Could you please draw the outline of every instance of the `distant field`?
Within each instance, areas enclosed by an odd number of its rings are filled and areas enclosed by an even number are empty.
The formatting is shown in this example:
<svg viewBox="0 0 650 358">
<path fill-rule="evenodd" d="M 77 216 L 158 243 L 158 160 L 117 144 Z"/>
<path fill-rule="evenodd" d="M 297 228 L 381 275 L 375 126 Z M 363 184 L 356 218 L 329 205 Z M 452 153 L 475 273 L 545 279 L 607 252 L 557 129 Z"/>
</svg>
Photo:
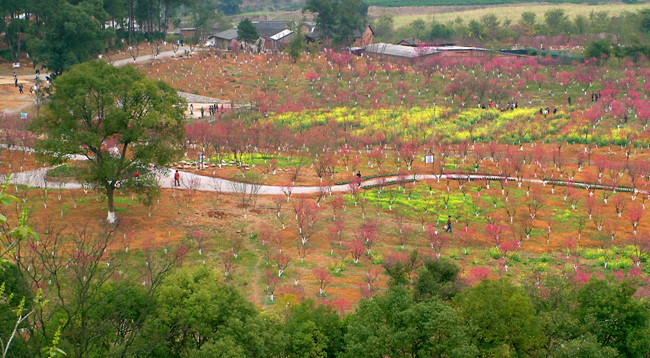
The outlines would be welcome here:
<svg viewBox="0 0 650 358">
<path fill-rule="evenodd" d="M 466 22 L 473 20 L 478 20 L 485 15 L 490 14 L 494 14 L 501 20 L 509 19 L 514 22 L 520 19 L 522 12 L 532 12 L 536 14 L 539 21 L 543 21 L 544 13 L 550 10 L 559 8 L 564 10 L 567 15 L 571 18 L 581 15 L 588 16 L 593 12 L 607 12 L 611 15 L 616 15 L 626 11 L 633 12 L 643 9 L 650 8 L 650 3 L 636 4 L 632 5 L 628 4 L 601 4 L 597 5 L 575 4 L 543 4 L 524 3 L 520 4 L 513 4 L 493 6 L 482 8 L 469 7 L 466 9 L 454 7 L 455 8 L 445 7 L 441 8 L 433 6 L 423 7 L 408 7 L 393 9 L 384 9 L 377 7 L 372 7 L 369 16 L 374 17 L 381 16 L 382 13 L 393 14 L 395 27 L 399 27 L 407 25 L 417 19 L 422 19 L 428 21 L 432 19 L 442 22 L 449 22 L 454 20 L 459 17 Z"/>
<path fill-rule="evenodd" d="M 409 6 L 443 6 L 466 5 L 472 6 L 475 5 L 484 5 L 511 4 L 529 2 L 525 0 L 365 0 L 364 2 L 372 6 L 398 7 Z M 605 0 L 547 0 L 546 3 L 585 3 L 594 4 L 608 2 Z"/>
</svg>

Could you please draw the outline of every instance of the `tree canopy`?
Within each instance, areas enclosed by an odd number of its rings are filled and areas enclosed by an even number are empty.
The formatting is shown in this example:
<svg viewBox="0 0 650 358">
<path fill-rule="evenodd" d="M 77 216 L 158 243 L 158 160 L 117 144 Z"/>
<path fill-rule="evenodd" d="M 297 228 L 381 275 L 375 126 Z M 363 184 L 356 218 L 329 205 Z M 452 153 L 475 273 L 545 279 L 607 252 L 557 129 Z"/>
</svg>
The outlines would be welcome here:
<svg viewBox="0 0 650 358">
<path fill-rule="evenodd" d="M 354 31 L 362 31 L 364 26 L 367 22 L 367 18 L 368 6 L 361 0 L 308 0 L 303 8 L 303 12 L 310 12 L 316 14 L 316 21 L 318 29 L 324 37 L 332 38 L 340 43 L 349 44 L 353 42 Z"/>
<path fill-rule="evenodd" d="M 247 18 L 239 22 L 237 29 L 238 39 L 246 43 L 256 41 L 259 37 L 257 30 L 250 19 Z"/>
<path fill-rule="evenodd" d="M 70 155 L 80 154 L 88 159 L 88 167 L 75 173 L 79 181 L 91 184 L 104 191 L 108 200 L 108 221 L 115 220 L 113 197 L 115 188 L 121 184 L 131 187 L 146 196 L 155 192 L 158 185 L 156 174 L 177 157 L 178 152 L 176 146 L 184 136 L 184 114 L 185 102 L 169 85 L 146 78 L 143 73 L 130 66 L 116 68 L 102 61 L 95 61 L 79 64 L 53 82 L 52 97 L 43 116 L 34 122 L 34 129 L 45 134 L 46 138 L 39 143 L 39 147 L 52 155 L 49 160 L 53 164 L 66 162 Z M 137 180 L 133 179 L 135 171 L 141 174 Z"/>
</svg>

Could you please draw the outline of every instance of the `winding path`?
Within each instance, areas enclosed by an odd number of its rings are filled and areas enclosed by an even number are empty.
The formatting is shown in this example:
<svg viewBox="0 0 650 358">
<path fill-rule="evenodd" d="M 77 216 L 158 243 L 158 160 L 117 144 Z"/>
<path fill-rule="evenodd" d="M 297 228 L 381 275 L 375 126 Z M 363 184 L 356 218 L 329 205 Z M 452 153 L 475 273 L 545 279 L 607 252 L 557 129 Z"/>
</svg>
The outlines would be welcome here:
<svg viewBox="0 0 650 358">
<path fill-rule="evenodd" d="M 214 192 L 234 193 L 238 183 L 226 179 L 209 177 L 188 172 L 180 172 L 181 190 L 188 189 L 191 185 L 195 191 Z M 75 182 L 64 183 L 60 182 L 46 181 L 45 175 L 51 167 L 11 174 L 10 183 L 35 187 L 53 187 L 57 189 L 79 189 L 84 187 L 80 184 Z M 415 175 L 416 180 L 477 180 L 485 180 L 486 175 L 458 174 L 443 174 L 441 175 Z M 258 193 L 262 195 L 284 195 L 285 187 L 279 186 L 261 185 Z M 322 190 L 319 186 L 293 186 L 290 194 L 317 194 Z M 173 170 L 168 170 L 164 175 L 160 176 L 159 183 L 162 188 L 174 189 Z M 331 187 L 331 192 L 345 192 L 351 190 L 348 184 L 336 185 Z M 612 186 L 594 185 L 587 187 L 578 183 L 573 183 L 576 187 L 589 188 L 601 190 L 607 189 L 612 190 Z M 541 179 L 535 179 L 523 178 L 520 182 L 543 185 L 549 182 Z M 362 186 L 368 186 L 380 183 L 380 178 L 362 181 Z M 494 181 L 506 179 L 505 177 L 489 175 L 490 179 Z M 398 178 L 396 177 L 387 177 L 383 178 L 387 183 Z M 552 179 L 557 183 L 566 184 L 570 181 L 558 180 Z M 647 194 L 649 191 L 637 190 L 637 194 Z M 516 177 L 508 177 L 507 181 L 517 181 Z M 412 179 L 413 175 L 407 178 Z"/>
</svg>

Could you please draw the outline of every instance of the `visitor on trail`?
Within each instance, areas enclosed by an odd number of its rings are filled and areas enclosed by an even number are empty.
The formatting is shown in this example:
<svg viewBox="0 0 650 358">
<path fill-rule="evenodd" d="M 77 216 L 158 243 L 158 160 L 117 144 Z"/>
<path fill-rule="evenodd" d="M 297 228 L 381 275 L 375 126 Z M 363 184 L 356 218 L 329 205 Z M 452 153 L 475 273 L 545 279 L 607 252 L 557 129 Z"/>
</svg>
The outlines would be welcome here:
<svg viewBox="0 0 650 358">
<path fill-rule="evenodd" d="M 557 112 L 557 108 L 554 108 L 553 110 L 553 114 L 556 114 Z"/>
<path fill-rule="evenodd" d="M 23 86 L 22 82 L 19 86 L 19 93 L 22 94 L 23 94 Z"/>
<path fill-rule="evenodd" d="M 200 109 L 201 114 L 201 118 L 204 118 L 204 110 L 202 106 Z"/>
<path fill-rule="evenodd" d="M 448 216 L 447 224 L 447 228 L 445 230 L 446 232 L 453 233 L 452 228 L 451 216 Z"/>
<path fill-rule="evenodd" d="M 16 78 L 14 73 L 14 81 L 15 87 L 18 87 L 17 76 Z"/>
<path fill-rule="evenodd" d="M 190 109 L 190 113 L 193 117 L 193 104 L 190 104 L 189 109 Z"/>
<path fill-rule="evenodd" d="M 571 105 L 572 104 L 572 100 L 570 96 L 567 98 L 568 105 Z"/>
<path fill-rule="evenodd" d="M 358 183 L 358 187 L 362 186 L 361 185 L 362 176 L 359 170 L 356 175 Z"/>
<path fill-rule="evenodd" d="M 180 175 L 177 169 L 174 175 L 174 186 L 180 186 Z"/>
</svg>

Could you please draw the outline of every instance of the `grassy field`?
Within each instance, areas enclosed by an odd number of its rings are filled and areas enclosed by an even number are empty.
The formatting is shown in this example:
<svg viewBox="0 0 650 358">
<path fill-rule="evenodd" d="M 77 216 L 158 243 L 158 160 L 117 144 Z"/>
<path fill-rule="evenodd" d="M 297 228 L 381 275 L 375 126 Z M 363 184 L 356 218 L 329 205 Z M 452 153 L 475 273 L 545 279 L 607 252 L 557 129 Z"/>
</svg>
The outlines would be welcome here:
<svg viewBox="0 0 650 358">
<path fill-rule="evenodd" d="M 607 12 L 611 15 L 616 15 L 626 11 L 632 12 L 650 8 L 650 4 L 648 3 L 629 5 L 631 4 L 611 4 L 587 5 L 581 4 L 545 4 L 541 5 L 526 3 L 524 4 L 515 4 L 501 5 L 482 8 L 468 7 L 466 9 L 430 7 L 417 7 L 394 11 L 390 8 L 374 8 L 370 15 L 378 16 L 382 13 L 393 14 L 399 14 L 394 16 L 394 21 L 395 27 L 399 27 L 407 25 L 415 20 L 420 19 L 427 21 L 433 19 L 443 22 L 451 22 L 460 17 L 466 23 L 472 20 L 480 20 L 480 18 L 488 14 L 494 14 L 501 20 L 510 19 L 513 23 L 519 20 L 523 12 L 534 12 L 537 16 L 538 21 L 543 21 L 544 13 L 550 10 L 559 8 L 564 10 L 567 15 L 572 19 L 579 15 L 588 16 L 593 12 Z M 418 9 L 411 13 L 410 9 Z"/>
</svg>

